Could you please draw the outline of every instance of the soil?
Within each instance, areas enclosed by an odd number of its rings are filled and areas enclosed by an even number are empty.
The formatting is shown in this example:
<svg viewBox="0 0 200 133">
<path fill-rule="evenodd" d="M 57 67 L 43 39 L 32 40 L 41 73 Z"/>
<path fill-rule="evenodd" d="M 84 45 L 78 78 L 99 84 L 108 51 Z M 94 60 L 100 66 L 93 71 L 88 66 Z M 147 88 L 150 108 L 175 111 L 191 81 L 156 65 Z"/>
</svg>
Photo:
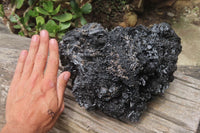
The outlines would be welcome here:
<svg viewBox="0 0 200 133">
<path fill-rule="evenodd" d="M 185 12 L 185 7 L 193 9 L 195 6 L 200 7 L 200 5 L 197 5 L 190 0 L 179 3 L 174 0 L 173 4 L 169 3 L 173 0 L 166 0 L 162 3 L 163 2 L 157 3 L 153 3 L 146 0 L 143 5 L 142 9 L 140 11 L 136 8 L 133 7 L 137 7 L 136 3 L 126 0 L 116 0 L 112 1 L 104 0 L 94 0 L 92 3 L 93 9 L 92 13 L 87 16 L 86 16 L 88 21 L 91 22 L 96 22 L 100 23 L 105 27 L 109 29 L 111 29 L 119 25 L 120 22 L 123 22 L 123 17 L 125 13 L 130 12 L 134 12 L 138 15 L 137 24 L 138 25 L 142 24 L 143 25 L 147 26 L 151 26 L 156 23 L 166 22 L 170 24 L 177 23 L 180 19 L 181 15 Z M 200 25 L 200 21 L 194 21 L 194 24 Z M 169 1 L 168 3 L 165 1 Z"/>
<path fill-rule="evenodd" d="M 129 12 L 133 12 L 137 14 L 138 18 L 137 17 L 137 22 L 136 26 L 141 24 L 147 26 L 151 26 L 156 23 L 166 22 L 170 24 L 177 23 L 180 19 L 180 17 L 186 9 L 185 8 L 187 5 L 187 8 L 194 8 L 195 6 L 200 7 L 200 4 L 195 5 L 197 4 L 194 2 L 191 1 L 193 0 L 184 1 L 180 4 L 176 4 L 180 2 L 180 0 L 167 0 L 160 2 L 162 0 L 133 0 L 135 1 L 129 0 L 114 0 L 110 1 L 106 0 L 94 0 L 91 2 L 93 10 L 90 14 L 85 16 L 88 22 L 95 22 L 100 23 L 106 28 L 111 29 L 117 26 L 119 26 L 120 23 L 124 21 L 124 15 Z M 2 0 L 0 4 L 2 3 L 4 5 L 4 9 L 7 16 L 9 16 L 12 10 L 10 0 Z M 25 9 L 21 8 L 21 9 L 16 11 L 16 13 L 20 16 L 21 13 L 22 15 Z M 200 21 L 198 20 L 194 20 L 193 24 L 197 25 L 200 25 Z M 140 8 L 138 8 L 138 2 L 143 1 Z M 14 31 L 14 28 L 13 30 L 11 26 L 11 30 Z M 6 23 L 6 20 L 4 20 L 4 23 Z"/>
<path fill-rule="evenodd" d="M 118 2 L 118 0 L 115 0 L 116 2 L 104 0 L 97 0 L 92 3 L 93 9 L 92 13 L 87 16 L 87 20 L 90 22 L 96 22 L 100 23 L 105 27 L 109 29 L 111 29 L 119 25 L 120 22 L 123 22 L 123 17 L 126 12 L 130 12 L 130 9 L 126 9 L 126 7 L 130 6 L 131 3 L 125 2 L 127 3 Z M 138 15 L 137 25 L 142 24 L 146 26 L 153 25 L 151 24 L 162 22 L 166 22 L 171 23 L 172 19 L 168 16 L 166 16 L 166 11 L 173 11 L 173 13 L 176 12 L 173 8 L 174 7 L 166 7 L 159 9 L 154 7 L 151 3 L 148 7 L 147 3 L 144 3 L 144 11 L 142 12 L 135 11 Z"/>
</svg>

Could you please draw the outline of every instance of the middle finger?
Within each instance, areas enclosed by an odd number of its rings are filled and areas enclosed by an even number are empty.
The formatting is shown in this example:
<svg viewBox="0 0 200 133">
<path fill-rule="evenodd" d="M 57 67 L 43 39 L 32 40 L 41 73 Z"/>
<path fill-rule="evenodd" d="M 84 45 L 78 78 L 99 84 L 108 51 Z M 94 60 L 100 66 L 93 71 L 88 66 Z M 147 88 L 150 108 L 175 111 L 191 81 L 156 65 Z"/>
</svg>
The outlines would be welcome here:
<svg viewBox="0 0 200 133">
<path fill-rule="evenodd" d="M 42 30 L 40 33 L 40 44 L 35 60 L 34 68 L 33 69 L 33 73 L 31 74 L 39 75 L 37 74 L 41 75 L 41 74 L 43 75 L 44 74 L 44 70 L 46 65 L 48 53 L 49 41 L 49 35 L 47 31 L 46 30 Z"/>
</svg>

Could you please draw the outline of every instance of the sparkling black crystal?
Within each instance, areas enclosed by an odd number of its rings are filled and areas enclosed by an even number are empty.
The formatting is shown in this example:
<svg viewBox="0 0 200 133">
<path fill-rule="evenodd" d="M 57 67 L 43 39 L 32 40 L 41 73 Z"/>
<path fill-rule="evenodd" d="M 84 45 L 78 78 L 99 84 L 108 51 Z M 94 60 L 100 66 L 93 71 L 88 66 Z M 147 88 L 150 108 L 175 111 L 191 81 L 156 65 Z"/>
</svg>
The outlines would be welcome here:
<svg viewBox="0 0 200 133">
<path fill-rule="evenodd" d="M 64 69 L 69 71 L 72 73 L 72 77 L 73 84 L 72 91 L 79 105 L 84 107 L 89 110 L 100 110 L 108 115 L 121 120 L 129 120 L 133 122 L 137 121 L 145 109 L 149 100 L 156 95 L 162 94 L 169 86 L 169 82 L 173 82 L 173 72 L 177 69 L 176 64 L 178 56 L 182 49 L 179 38 L 171 27 L 166 23 L 155 24 L 152 28 L 147 28 L 141 25 L 136 27 L 127 27 L 129 28 L 115 27 L 112 31 L 108 31 L 99 24 L 95 23 L 91 23 L 79 28 L 75 29 L 66 33 L 59 45 L 59 49 L 61 62 Z"/>
</svg>

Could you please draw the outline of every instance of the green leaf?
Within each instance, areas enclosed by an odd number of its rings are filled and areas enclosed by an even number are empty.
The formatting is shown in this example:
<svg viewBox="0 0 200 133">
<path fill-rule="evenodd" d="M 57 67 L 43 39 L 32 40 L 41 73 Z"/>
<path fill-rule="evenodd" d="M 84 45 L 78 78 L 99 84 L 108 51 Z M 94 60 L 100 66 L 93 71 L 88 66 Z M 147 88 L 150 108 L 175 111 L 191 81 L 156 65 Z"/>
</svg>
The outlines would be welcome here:
<svg viewBox="0 0 200 133">
<path fill-rule="evenodd" d="M 59 6 L 50 14 L 52 15 L 56 15 L 60 10 L 61 5 L 57 5 Z"/>
<path fill-rule="evenodd" d="M 36 9 L 35 7 L 36 11 L 44 15 L 49 15 L 49 13 L 40 7 L 36 7 Z"/>
<path fill-rule="evenodd" d="M 39 17 L 36 17 L 36 24 L 39 25 L 43 25 L 45 23 L 45 19 L 41 16 L 37 16 Z"/>
<path fill-rule="evenodd" d="M 24 27 L 30 32 L 31 31 L 32 31 L 31 27 L 27 26 Z"/>
<path fill-rule="evenodd" d="M 29 7 L 30 5 L 31 7 L 36 0 L 28 0 Z"/>
<path fill-rule="evenodd" d="M 81 25 L 83 25 L 87 24 L 87 23 L 86 19 L 82 16 L 80 19 Z"/>
<path fill-rule="evenodd" d="M 73 14 L 73 19 L 80 18 L 82 16 L 82 12 L 78 12 Z"/>
<path fill-rule="evenodd" d="M 58 20 L 60 22 L 64 22 L 68 21 L 72 19 L 72 14 L 70 13 L 66 13 L 58 16 L 54 16 L 52 19 Z"/>
<path fill-rule="evenodd" d="M 75 20 L 75 27 L 78 27 L 79 23 L 79 21 L 77 20 Z"/>
<path fill-rule="evenodd" d="M 60 30 L 58 31 L 62 31 L 67 29 L 71 26 L 71 22 L 67 22 L 65 23 L 60 23 L 59 26 Z"/>
<path fill-rule="evenodd" d="M 58 38 L 61 39 L 62 39 L 62 37 L 66 34 L 64 33 L 58 33 Z"/>
<path fill-rule="evenodd" d="M 18 35 L 23 36 L 24 36 L 24 34 L 21 30 L 20 32 L 19 30 Z"/>
<path fill-rule="evenodd" d="M 51 20 L 49 20 L 46 24 L 44 28 L 49 32 L 49 34 L 55 35 L 52 33 L 56 33 L 59 29 L 59 26 L 57 25 L 55 21 Z"/>
<path fill-rule="evenodd" d="M 24 17 L 22 17 L 22 19 L 21 17 L 19 21 L 23 24 L 25 24 L 24 21 Z"/>
<path fill-rule="evenodd" d="M 36 24 L 32 22 L 32 23 L 27 24 L 32 27 L 36 26 L 34 25 Z"/>
<path fill-rule="evenodd" d="M 81 9 L 81 12 L 84 14 L 89 14 L 92 10 L 92 5 L 89 3 L 87 3 L 83 5 Z"/>
<path fill-rule="evenodd" d="M 28 13 L 31 17 L 36 17 L 40 14 L 35 10 L 37 9 L 32 9 L 34 10 L 29 10 Z"/>
<path fill-rule="evenodd" d="M 78 15 L 76 14 L 75 13 L 72 17 L 72 19 L 74 19 L 78 18 Z"/>
<path fill-rule="evenodd" d="M 26 13 L 24 17 L 24 23 L 27 23 L 29 21 L 30 17 L 29 13 Z"/>
<path fill-rule="evenodd" d="M 76 0 L 71 0 L 70 3 L 70 5 L 74 13 L 81 11 L 80 10 L 79 6 L 78 5 L 75 1 Z"/>
<path fill-rule="evenodd" d="M 41 29 L 41 25 L 40 24 L 35 26 L 36 31 L 38 31 L 38 33 Z"/>
<path fill-rule="evenodd" d="M 56 37 L 56 33 L 49 33 L 49 36 L 52 37 Z"/>
<path fill-rule="evenodd" d="M 24 2 L 24 0 L 15 0 L 15 4 L 17 9 L 20 9 L 22 6 Z"/>
<path fill-rule="evenodd" d="M 49 12 L 53 12 L 53 2 L 51 1 L 44 1 L 43 6 L 44 9 Z"/>
<path fill-rule="evenodd" d="M 30 31 L 29 34 L 29 36 L 34 36 L 32 35 L 38 34 L 37 31 Z"/>
<path fill-rule="evenodd" d="M 4 17 L 5 16 L 4 9 L 2 4 L 0 4 L 0 17 Z"/>
<path fill-rule="evenodd" d="M 9 18 L 12 23 L 17 23 L 19 21 L 20 17 L 19 16 L 15 14 L 16 15 L 11 15 L 10 18 Z"/>
<path fill-rule="evenodd" d="M 21 26 L 19 25 L 14 25 L 13 28 L 16 29 L 21 29 Z"/>
</svg>

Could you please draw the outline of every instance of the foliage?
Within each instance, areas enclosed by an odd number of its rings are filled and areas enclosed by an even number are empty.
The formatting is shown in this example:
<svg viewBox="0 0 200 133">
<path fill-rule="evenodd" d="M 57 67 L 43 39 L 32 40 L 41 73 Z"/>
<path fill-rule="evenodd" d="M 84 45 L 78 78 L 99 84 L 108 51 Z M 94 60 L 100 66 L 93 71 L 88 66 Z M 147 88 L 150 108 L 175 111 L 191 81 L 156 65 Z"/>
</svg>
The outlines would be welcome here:
<svg viewBox="0 0 200 133">
<path fill-rule="evenodd" d="M 73 26 L 79 26 L 79 21 L 81 25 L 83 25 L 87 23 L 86 19 L 84 18 L 84 14 L 88 14 L 92 11 L 92 7 L 91 4 L 87 3 L 85 4 L 81 7 L 73 0 L 70 1 L 70 9 L 66 9 L 61 7 L 62 2 L 61 4 L 56 3 L 56 0 L 26 0 L 28 1 L 22 0 L 15 0 L 14 2 L 14 6 L 16 9 L 20 9 L 25 6 L 28 5 L 28 7 L 24 13 L 23 16 L 19 16 L 14 11 L 7 19 L 6 17 L 3 9 L 3 5 L 0 5 L 0 17 L 4 17 L 9 21 L 14 24 L 13 28 L 17 30 L 19 35 L 31 36 L 34 34 L 38 34 L 42 29 L 46 29 L 49 33 L 50 37 L 54 37 L 59 39 L 63 38 L 62 37 L 69 28 Z"/>
<path fill-rule="evenodd" d="M 17 9 L 20 9 L 22 6 L 24 2 L 24 0 L 15 0 L 15 4 Z"/>
<path fill-rule="evenodd" d="M 4 9 L 3 10 L 3 6 L 4 5 L 0 4 L 0 17 L 1 17 L 5 16 Z"/>
<path fill-rule="evenodd" d="M 92 7 L 91 4 L 87 3 L 80 8 L 76 2 L 72 0 L 70 3 L 72 9 L 71 10 L 72 14 L 73 12 L 73 19 L 81 18 L 80 19 L 80 21 L 82 25 L 85 25 L 87 22 L 83 16 L 84 14 L 88 14 L 92 11 Z M 76 21 L 76 26 L 78 23 L 77 22 L 79 21 Z"/>
</svg>

